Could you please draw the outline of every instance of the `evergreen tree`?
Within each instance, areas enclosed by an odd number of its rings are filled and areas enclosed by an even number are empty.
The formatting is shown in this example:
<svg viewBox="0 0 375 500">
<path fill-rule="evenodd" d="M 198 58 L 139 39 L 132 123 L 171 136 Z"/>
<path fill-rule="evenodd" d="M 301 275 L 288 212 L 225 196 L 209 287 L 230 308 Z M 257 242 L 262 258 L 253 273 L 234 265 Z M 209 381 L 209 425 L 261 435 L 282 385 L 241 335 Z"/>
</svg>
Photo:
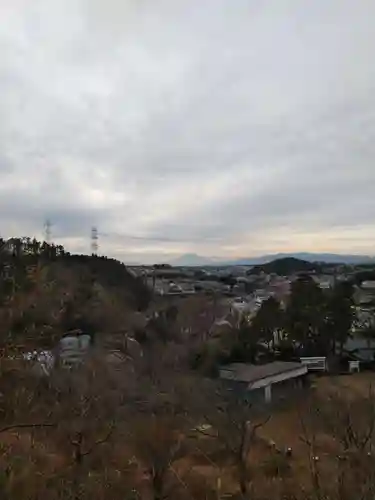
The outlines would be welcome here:
<svg viewBox="0 0 375 500">
<path fill-rule="evenodd" d="M 325 333 L 330 345 L 331 352 L 336 353 L 336 347 L 338 344 L 340 355 L 342 356 L 344 344 L 351 335 L 351 329 L 355 319 L 355 313 L 353 296 L 354 290 L 353 285 L 348 282 L 340 282 L 332 289 L 328 297 L 327 302 L 326 328 Z"/>
<path fill-rule="evenodd" d="M 271 297 L 262 303 L 258 311 L 251 324 L 251 329 L 256 338 L 258 338 L 267 344 L 269 349 L 274 347 L 275 334 L 281 330 L 283 320 L 282 313 L 279 302 L 273 297 Z"/>
<path fill-rule="evenodd" d="M 290 300 L 285 315 L 285 327 L 288 337 L 296 343 L 299 347 L 300 354 L 315 355 L 322 354 L 322 350 L 325 351 L 325 339 L 324 335 L 325 331 L 326 311 L 326 300 L 323 292 L 317 284 L 309 277 L 301 277 L 295 281 L 292 285 Z"/>
</svg>

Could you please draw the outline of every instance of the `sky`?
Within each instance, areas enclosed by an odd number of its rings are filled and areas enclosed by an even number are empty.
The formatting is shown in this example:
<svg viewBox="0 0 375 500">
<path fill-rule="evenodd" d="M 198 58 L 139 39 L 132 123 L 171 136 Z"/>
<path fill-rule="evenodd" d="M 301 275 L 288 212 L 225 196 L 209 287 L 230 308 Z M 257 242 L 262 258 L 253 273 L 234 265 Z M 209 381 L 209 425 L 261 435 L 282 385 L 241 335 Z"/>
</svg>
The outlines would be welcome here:
<svg viewBox="0 0 375 500">
<path fill-rule="evenodd" d="M 105 0 L 1 0 L 0 5 L 0 229 L 3 237 L 27 235 L 43 239 L 43 223 L 50 218 L 52 239 L 73 252 L 90 253 L 90 229 L 96 225 L 99 236 L 99 252 L 129 262 L 167 261 L 188 252 L 225 259 L 291 251 L 331 252 L 375 255 L 375 29 L 375 1 L 367 0 Z"/>
</svg>

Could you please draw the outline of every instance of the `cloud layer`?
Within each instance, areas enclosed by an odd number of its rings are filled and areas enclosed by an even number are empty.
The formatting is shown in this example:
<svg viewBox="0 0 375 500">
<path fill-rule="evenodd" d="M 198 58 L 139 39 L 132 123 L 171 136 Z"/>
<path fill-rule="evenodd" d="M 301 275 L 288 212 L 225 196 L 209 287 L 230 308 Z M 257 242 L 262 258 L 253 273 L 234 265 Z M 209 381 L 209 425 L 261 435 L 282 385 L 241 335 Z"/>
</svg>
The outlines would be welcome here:
<svg viewBox="0 0 375 500">
<path fill-rule="evenodd" d="M 91 225 L 98 225 L 101 252 L 127 260 L 151 262 L 178 253 L 189 252 L 226 257 L 292 250 L 349 252 L 375 254 L 375 65 L 374 1 L 370 0 L 310 0 L 306 1 L 214 0 L 15 0 L 0 5 L 0 223 L 4 236 L 26 234 L 41 237 L 45 218 L 51 218 L 53 237 L 73 251 L 88 251 Z"/>
</svg>

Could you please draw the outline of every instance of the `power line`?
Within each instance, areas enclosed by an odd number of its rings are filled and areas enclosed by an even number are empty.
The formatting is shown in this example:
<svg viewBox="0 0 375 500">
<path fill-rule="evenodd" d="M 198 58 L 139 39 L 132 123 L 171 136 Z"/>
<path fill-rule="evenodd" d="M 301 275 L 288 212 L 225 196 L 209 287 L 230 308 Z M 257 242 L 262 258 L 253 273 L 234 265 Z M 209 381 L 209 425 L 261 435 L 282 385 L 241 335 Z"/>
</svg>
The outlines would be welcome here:
<svg viewBox="0 0 375 500">
<path fill-rule="evenodd" d="M 206 241 L 218 242 L 222 240 L 222 237 L 208 237 L 204 236 L 196 238 L 183 238 L 163 236 L 145 236 L 125 234 L 121 233 L 112 232 L 110 233 L 100 233 L 100 236 L 105 237 L 111 238 L 112 237 L 124 239 L 144 241 L 169 242 L 181 242 L 185 243 L 194 242 L 201 242 Z"/>
<path fill-rule="evenodd" d="M 92 255 L 98 255 L 99 245 L 98 243 L 99 237 L 110 238 L 125 240 L 150 242 L 169 243 L 201 243 L 206 242 L 219 243 L 223 241 L 223 236 L 210 236 L 188 237 L 175 237 L 159 235 L 140 235 L 112 232 L 99 232 L 97 226 L 92 226 L 91 228 L 90 245 Z M 51 229 L 53 224 L 50 219 L 46 219 L 44 226 L 44 238 L 47 243 L 51 243 L 52 238 Z"/>
</svg>

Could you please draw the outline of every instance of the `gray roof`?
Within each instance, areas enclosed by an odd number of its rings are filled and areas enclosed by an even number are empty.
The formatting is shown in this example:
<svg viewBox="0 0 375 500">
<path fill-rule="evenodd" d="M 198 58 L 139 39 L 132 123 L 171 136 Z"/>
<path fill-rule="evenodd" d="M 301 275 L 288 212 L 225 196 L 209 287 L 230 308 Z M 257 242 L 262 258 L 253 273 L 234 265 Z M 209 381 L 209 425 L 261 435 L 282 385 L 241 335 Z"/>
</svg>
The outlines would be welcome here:
<svg viewBox="0 0 375 500">
<path fill-rule="evenodd" d="M 221 378 L 235 380 L 250 383 L 272 376 L 295 370 L 302 367 L 302 363 L 294 362 L 289 362 L 278 361 L 262 365 L 256 365 L 241 363 L 234 363 L 220 367 L 220 374 Z"/>
</svg>

